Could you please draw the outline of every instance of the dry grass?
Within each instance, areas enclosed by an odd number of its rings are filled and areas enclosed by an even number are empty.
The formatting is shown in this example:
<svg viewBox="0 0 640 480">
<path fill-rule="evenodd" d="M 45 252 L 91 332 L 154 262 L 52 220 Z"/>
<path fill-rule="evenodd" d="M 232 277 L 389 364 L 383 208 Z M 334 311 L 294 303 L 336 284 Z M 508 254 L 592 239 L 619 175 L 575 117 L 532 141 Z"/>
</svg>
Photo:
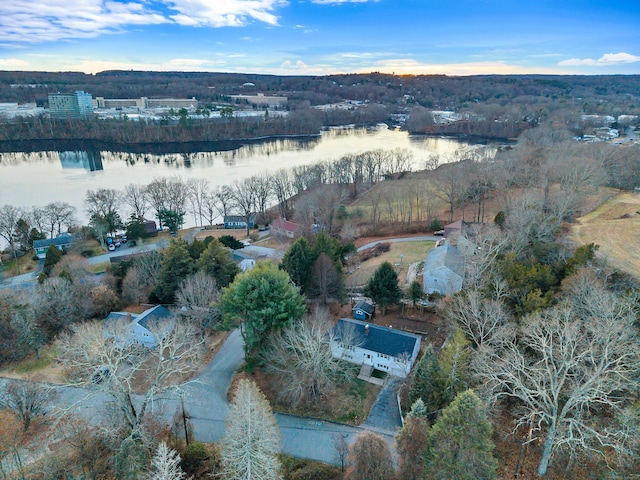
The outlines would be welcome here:
<svg viewBox="0 0 640 480">
<path fill-rule="evenodd" d="M 611 198 L 594 210 L 578 219 L 576 224 L 572 228 L 572 239 L 580 244 L 594 243 L 600 246 L 598 256 L 606 258 L 610 265 L 620 270 L 640 278 L 640 249 L 636 248 L 640 237 L 640 194 L 623 193 Z"/>
<path fill-rule="evenodd" d="M 391 243 L 390 250 L 377 257 L 373 257 L 361 263 L 359 268 L 347 276 L 347 285 L 365 285 L 379 266 L 384 262 L 388 262 L 395 266 L 398 273 L 399 285 L 405 285 L 408 268 L 410 264 L 424 261 L 428 251 L 434 247 L 435 242 L 431 241 L 418 241 L 414 242 L 405 242 Z M 399 255 L 403 255 L 402 262 Z"/>
</svg>

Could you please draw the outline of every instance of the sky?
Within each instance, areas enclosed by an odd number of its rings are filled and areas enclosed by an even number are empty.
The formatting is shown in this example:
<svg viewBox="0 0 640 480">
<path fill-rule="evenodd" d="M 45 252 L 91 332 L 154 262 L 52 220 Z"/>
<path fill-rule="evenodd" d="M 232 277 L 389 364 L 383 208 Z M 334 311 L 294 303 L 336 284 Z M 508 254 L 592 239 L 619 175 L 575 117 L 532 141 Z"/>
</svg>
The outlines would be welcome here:
<svg viewBox="0 0 640 480">
<path fill-rule="evenodd" d="M 92 73 L 115 69 L 257 73 L 283 75 L 325 75 L 339 73 L 445 74 L 449 75 L 549 73 L 554 74 L 640 74 L 640 0 L 282 0 L 0 0 L 0 70 L 73 71 Z"/>
</svg>

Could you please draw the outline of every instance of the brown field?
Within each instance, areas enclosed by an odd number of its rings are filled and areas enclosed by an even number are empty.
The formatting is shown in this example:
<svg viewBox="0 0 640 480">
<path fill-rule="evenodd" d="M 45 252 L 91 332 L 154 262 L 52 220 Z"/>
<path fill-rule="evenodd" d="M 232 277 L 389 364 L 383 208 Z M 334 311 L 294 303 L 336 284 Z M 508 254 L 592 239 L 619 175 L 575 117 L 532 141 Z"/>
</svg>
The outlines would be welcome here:
<svg viewBox="0 0 640 480">
<path fill-rule="evenodd" d="M 366 284 L 377 268 L 384 262 L 388 262 L 395 266 L 398 273 L 399 284 L 403 289 L 406 283 L 406 278 L 409 266 L 413 263 L 424 261 L 427 253 L 436 243 L 432 241 L 418 241 L 414 242 L 407 242 L 391 243 L 390 250 L 377 257 L 373 257 L 361 263 L 359 268 L 347 276 L 347 285 L 362 285 Z M 403 255 L 402 262 L 399 255 Z"/>
<path fill-rule="evenodd" d="M 600 246 L 598 256 L 606 259 L 611 266 L 635 276 L 640 277 L 640 208 L 640 194 L 622 193 L 608 200 L 591 212 L 579 218 L 571 230 L 572 237 L 577 243 L 582 244 L 594 243 Z"/>
</svg>

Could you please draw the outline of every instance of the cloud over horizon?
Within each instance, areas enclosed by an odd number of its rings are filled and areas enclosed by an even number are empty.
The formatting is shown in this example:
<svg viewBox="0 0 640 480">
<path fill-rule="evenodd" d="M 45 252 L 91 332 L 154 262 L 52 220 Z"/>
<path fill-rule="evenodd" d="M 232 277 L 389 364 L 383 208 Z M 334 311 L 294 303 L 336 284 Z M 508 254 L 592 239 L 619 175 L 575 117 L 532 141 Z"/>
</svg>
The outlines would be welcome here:
<svg viewBox="0 0 640 480">
<path fill-rule="evenodd" d="M 4 43 L 27 44 L 50 42 L 62 39 L 90 38 L 102 35 L 122 32 L 129 26 L 168 24 L 172 23 L 183 26 L 204 27 L 232 27 L 245 26 L 253 20 L 276 26 L 279 18 L 274 13 L 276 9 L 287 5 L 287 0 L 226 0 L 222 1 L 196 0 L 136 0 L 125 2 L 110 0 L 87 0 L 70 4 L 69 0 L 13 0 L 9 2 L 0 2 L 0 37 Z"/>
<path fill-rule="evenodd" d="M 575 58 L 561 61 L 557 64 L 560 66 L 608 66 L 626 64 L 640 62 L 640 56 L 633 55 L 628 53 L 621 52 L 615 54 L 611 53 L 605 54 L 597 60 L 590 58 L 581 59 Z"/>
</svg>

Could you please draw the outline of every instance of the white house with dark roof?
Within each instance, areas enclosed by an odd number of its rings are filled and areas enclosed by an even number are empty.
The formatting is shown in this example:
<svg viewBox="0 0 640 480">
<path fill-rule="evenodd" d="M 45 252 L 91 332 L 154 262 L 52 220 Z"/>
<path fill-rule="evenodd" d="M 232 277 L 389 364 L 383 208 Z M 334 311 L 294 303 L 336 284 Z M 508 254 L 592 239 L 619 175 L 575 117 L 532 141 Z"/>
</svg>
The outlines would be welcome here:
<svg viewBox="0 0 640 480">
<path fill-rule="evenodd" d="M 104 324 L 105 330 L 109 331 L 108 336 L 114 335 L 113 330 L 113 325 L 124 330 L 124 338 L 127 343 L 139 344 L 151 348 L 157 346 L 158 340 L 157 334 L 153 326 L 162 320 L 171 318 L 171 314 L 168 309 L 160 305 L 144 310 L 141 314 L 134 314 L 127 312 L 111 312 L 106 319 Z"/>
<path fill-rule="evenodd" d="M 353 319 L 341 318 L 333 329 L 333 334 L 330 342 L 333 356 L 358 365 L 369 365 L 373 368 L 382 371 L 387 372 L 391 375 L 404 378 L 409 374 L 420 350 L 421 336 Z"/>
</svg>

